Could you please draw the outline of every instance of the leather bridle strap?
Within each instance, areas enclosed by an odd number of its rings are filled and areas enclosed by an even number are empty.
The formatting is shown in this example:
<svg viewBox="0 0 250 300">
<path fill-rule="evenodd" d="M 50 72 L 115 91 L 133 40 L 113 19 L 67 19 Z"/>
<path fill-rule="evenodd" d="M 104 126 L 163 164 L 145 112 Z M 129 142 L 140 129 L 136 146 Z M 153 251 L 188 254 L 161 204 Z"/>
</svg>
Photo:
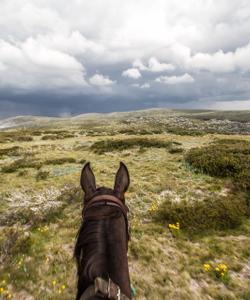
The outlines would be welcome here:
<svg viewBox="0 0 250 300">
<path fill-rule="evenodd" d="M 89 200 L 84 207 L 83 212 L 84 212 L 89 208 L 95 203 L 103 200 L 104 201 L 111 202 L 117 204 L 126 216 L 129 211 L 128 207 L 118 198 L 114 196 L 110 195 L 98 195 Z"/>
<path fill-rule="evenodd" d="M 129 211 L 128 207 L 118 198 L 112 195 L 98 195 L 96 196 L 95 196 L 91 199 L 84 205 L 83 212 L 83 218 L 84 218 L 86 211 L 90 208 L 94 206 L 100 205 L 115 206 L 119 208 L 122 212 L 125 219 L 127 231 L 127 236 L 128 240 L 130 240 L 129 227 L 128 223 L 128 219 L 127 215 Z"/>
</svg>

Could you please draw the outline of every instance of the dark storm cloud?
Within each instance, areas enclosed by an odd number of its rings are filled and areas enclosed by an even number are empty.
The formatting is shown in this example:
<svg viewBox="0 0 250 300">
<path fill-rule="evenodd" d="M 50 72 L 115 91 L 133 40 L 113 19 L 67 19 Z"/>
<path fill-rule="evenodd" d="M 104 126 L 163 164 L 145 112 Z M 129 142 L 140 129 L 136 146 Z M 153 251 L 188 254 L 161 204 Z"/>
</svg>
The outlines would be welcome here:
<svg viewBox="0 0 250 300">
<path fill-rule="evenodd" d="M 214 1 L 197 0 L 177 1 L 151 0 L 125 1 L 110 0 L 102 2 L 96 0 L 90 1 L 38 0 L 32 1 L 2 0 L 0 6 L 0 117 L 19 114 L 59 115 L 89 112 L 113 111 L 162 106 L 175 107 L 220 107 L 220 102 L 225 101 L 224 109 L 233 108 L 250 108 L 250 5 L 248 1 Z"/>
</svg>

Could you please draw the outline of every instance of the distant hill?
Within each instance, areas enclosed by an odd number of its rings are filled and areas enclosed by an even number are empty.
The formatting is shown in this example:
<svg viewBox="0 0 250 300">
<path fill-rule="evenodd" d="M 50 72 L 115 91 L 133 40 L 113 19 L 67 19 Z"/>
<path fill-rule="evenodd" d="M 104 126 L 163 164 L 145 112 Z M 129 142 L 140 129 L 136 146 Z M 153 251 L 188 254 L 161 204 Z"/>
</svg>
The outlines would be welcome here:
<svg viewBox="0 0 250 300">
<path fill-rule="evenodd" d="M 250 122 L 250 110 L 246 111 L 226 111 L 204 110 L 174 110 L 159 108 L 154 109 L 140 110 L 136 111 L 124 112 L 100 113 L 91 113 L 81 114 L 76 116 L 70 117 L 56 117 L 34 116 L 18 116 L 1 120 L 0 121 L 0 130 L 3 129 L 13 128 L 17 127 L 30 128 L 34 127 L 35 128 L 51 126 L 60 126 L 63 121 L 63 125 L 78 124 L 89 122 L 113 119 L 118 120 L 125 120 L 131 118 L 138 118 L 151 117 L 155 119 L 160 118 L 164 119 L 173 116 L 177 117 L 178 116 L 187 118 L 192 119 L 197 119 L 205 121 L 213 119 L 234 121 L 241 122 Z"/>
</svg>

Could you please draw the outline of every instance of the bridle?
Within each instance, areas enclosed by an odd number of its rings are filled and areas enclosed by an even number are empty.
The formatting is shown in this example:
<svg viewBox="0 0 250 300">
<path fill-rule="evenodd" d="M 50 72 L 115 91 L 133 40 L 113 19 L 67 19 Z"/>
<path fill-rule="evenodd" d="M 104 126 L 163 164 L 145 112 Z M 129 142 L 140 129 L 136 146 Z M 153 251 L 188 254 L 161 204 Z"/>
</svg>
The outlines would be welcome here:
<svg viewBox="0 0 250 300">
<path fill-rule="evenodd" d="M 109 277 L 108 281 L 102 278 L 97 277 L 92 285 L 91 285 L 85 290 L 80 299 L 81 300 L 87 300 L 94 296 L 98 296 L 103 298 L 115 300 L 130 300 L 126 295 L 122 293 L 120 287 L 116 284 Z M 118 207 L 123 214 L 126 226 L 127 242 L 130 240 L 129 226 L 128 221 L 128 215 L 129 209 L 123 201 L 117 197 L 112 195 L 107 194 L 105 195 L 98 195 L 93 197 L 89 200 L 87 202 L 84 206 L 82 214 L 84 220 L 88 210 L 93 207 L 100 206 L 111 206 Z"/>
<path fill-rule="evenodd" d="M 83 221 L 87 211 L 91 208 L 97 206 L 113 206 L 118 207 L 121 211 L 124 217 L 126 225 L 127 238 L 128 242 L 130 239 L 129 226 L 128 221 L 128 217 L 129 209 L 123 201 L 117 197 L 112 195 L 107 194 L 105 195 L 98 195 L 91 198 L 84 206 L 82 214 L 83 216 Z"/>
</svg>

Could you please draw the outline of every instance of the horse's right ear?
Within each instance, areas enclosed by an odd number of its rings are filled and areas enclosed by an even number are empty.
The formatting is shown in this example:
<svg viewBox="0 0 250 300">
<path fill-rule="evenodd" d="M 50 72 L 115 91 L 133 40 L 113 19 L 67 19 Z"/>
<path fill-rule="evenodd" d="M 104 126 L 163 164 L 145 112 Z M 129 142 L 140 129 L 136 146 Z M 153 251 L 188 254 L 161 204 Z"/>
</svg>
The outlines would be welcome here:
<svg viewBox="0 0 250 300">
<path fill-rule="evenodd" d="M 95 177 L 92 170 L 91 169 L 89 161 L 88 163 L 86 163 L 82 170 L 81 175 L 80 183 L 82 188 L 85 193 L 85 197 L 87 198 L 91 196 L 96 190 L 96 186 Z"/>
</svg>

